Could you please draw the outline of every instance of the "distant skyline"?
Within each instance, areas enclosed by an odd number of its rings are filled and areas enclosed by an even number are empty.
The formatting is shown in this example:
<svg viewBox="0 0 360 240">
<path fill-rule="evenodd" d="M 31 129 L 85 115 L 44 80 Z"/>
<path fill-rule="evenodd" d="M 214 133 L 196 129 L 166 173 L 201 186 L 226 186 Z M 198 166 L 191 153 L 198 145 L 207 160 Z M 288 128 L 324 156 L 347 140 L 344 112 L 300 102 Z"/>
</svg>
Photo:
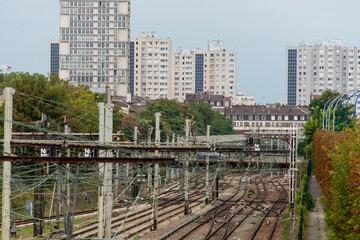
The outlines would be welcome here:
<svg viewBox="0 0 360 240">
<path fill-rule="evenodd" d="M 138 37 L 140 32 L 147 32 L 156 31 L 159 37 L 170 37 L 173 42 L 173 50 L 179 47 L 186 49 L 193 49 L 197 48 L 206 49 L 208 40 L 224 40 L 226 49 L 237 52 L 237 90 L 242 90 L 245 95 L 255 95 L 257 103 L 269 103 L 279 101 L 285 101 L 285 46 L 296 46 L 302 41 L 330 40 L 337 39 L 341 40 L 343 46 L 360 46 L 360 32 L 355 29 L 360 1 L 350 0 L 275 0 L 271 1 L 265 0 L 250 1 L 238 0 L 226 0 L 222 1 L 208 0 L 184 0 L 180 1 L 158 0 L 131 0 L 131 37 Z M 35 72 L 47 74 L 48 68 L 48 40 L 59 40 L 59 1 L 39 0 L 19 0 L 17 1 L 2 1 L 0 9 L 0 22 L 2 23 L 0 31 L 0 65 L 9 65 L 13 67 L 13 71 Z"/>
</svg>

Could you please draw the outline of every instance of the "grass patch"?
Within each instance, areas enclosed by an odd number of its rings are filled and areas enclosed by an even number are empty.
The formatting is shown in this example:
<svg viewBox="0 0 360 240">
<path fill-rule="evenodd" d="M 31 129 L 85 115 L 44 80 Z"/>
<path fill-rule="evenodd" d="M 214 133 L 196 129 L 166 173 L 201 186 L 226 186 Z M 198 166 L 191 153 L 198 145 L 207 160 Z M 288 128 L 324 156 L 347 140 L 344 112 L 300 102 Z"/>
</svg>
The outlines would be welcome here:
<svg viewBox="0 0 360 240">
<path fill-rule="evenodd" d="M 284 225 L 284 229 L 281 236 L 282 236 L 281 240 L 289 240 L 289 233 L 291 229 L 290 230 L 292 222 L 292 221 L 290 217 L 290 212 L 288 208 L 288 211 L 283 214 L 282 217 L 282 221 Z"/>
<path fill-rule="evenodd" d="M 328 224 L 327 220 L 326 207 L 326 198 L 323 196 L 320 197 L 321 204 L 322 204 L 324 208 L 325 222 L 326 229 L 326 233 L 328 240 L 335 240 L 335 236 L 332 229 Z"/>
<path fill-rule="evenodd" d="M 250 189 L 247 196 L 248 196 L 248 198 L 255 193 L 253 189 Z"/>
<path fill-rule="evenodd" d="M 20 238 L 21 237 L 23 239 L 28 238 L 32 238 L 33 236 L 33 226 L 31 225 L 32 226 L 22 227 L 17 227 L 17 233 L 16 237 L 11 237 L 12 240 L 15 240 Z M 48 233 L 55 231 L 56 231 L 53 226 L 55 226 L 56 222 L 50 223 L 52 222 L 48 222 L 43 224 L 43 231 L 44 237 L 39 237 L 36 239 L 48 239 L 49 237 Z M 83 218 L 79 218 L 74 220 L 74 231 L 83 228 L 86 224 L 87 217 Z M 60 229 L 64 229 L 63 219 L 61 219 L 60 222 Z M 0 235 L 0 240 L 1 240 L 1 236 Z"/>
</svg>

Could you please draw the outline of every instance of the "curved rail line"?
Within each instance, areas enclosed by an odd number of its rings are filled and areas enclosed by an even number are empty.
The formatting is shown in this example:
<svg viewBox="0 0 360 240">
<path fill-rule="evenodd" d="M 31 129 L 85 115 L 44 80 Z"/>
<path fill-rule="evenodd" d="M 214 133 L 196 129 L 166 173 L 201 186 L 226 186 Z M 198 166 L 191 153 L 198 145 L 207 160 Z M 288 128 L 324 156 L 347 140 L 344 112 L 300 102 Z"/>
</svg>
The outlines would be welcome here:
<svg viewBox="0 0 360 240">
<path fill-rule="evenodd" d="M 233 205 L 233 202 L 237 202 L 242 199 L 245 195 L 246 191 L 242 192 L 244 193 L 234 201 L 230 201 L 238 194 L 240 190 L 241 184 L 243 183 L 242 179 L 248 177 L 246 176 L 242 176 L 239 180 L 239 185 L 235 193 L 215 207 L 211 209 L 202 215 L 196 226 L 188 230 L 184 235 L 177 239 L 185 239 L 196 231 L 201 227 L 212 220 L 212 224 L 214 222 L 214 218 L 218 216 L 228 209 L 229 205 Z M 165 239 L 169 237 L 173 234 L 174 234 L 174 231 L 161 238 L 161 239 Z M 182 228 L 185 228 L 186 225 L 183 225 Z M 207 215 L 211 214 L 211 216 Z M 189 224 L 191 223 L 190 221 Z"/>
</svg>

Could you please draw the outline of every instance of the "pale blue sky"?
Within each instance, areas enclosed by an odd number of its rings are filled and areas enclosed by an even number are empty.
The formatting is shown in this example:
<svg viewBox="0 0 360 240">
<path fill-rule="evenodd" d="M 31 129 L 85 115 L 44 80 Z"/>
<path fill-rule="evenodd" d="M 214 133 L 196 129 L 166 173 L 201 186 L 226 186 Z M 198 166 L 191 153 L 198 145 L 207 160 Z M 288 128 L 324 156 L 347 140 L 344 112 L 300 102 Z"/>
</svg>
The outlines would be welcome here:
<svg viewBox="0 0 360 240">
<path fill-rule="evenodd" d="M 237 52 L 237 89 L 248 95 L 255 95 L 257 103 L 285 101 L 285 47 L 296 45 L 302 41 L 310 41 L 328 39 L 340 39 L 343 46 L 360 46 L 360 33 L 358 29 L 360 6 L 360 0 L 211 0 L 131 0 L 131 31 L 132 37 L 138 36 L 139 32 L 150 31 L 156 31 L 160 37 L 170 37 L 173 41 L 173 49 L 180 47 L 192 49 L 197 48 L 206 49 L 208 39 L 217 39 L 224 40 L 226 49 Z M 48 70 L 48 41 L 58 39 L 59 31 L 59 0 L 0 0 L 0 65 L 12 65 L 14 71 L 36 72 L 47 74 Z"/>
</svg>

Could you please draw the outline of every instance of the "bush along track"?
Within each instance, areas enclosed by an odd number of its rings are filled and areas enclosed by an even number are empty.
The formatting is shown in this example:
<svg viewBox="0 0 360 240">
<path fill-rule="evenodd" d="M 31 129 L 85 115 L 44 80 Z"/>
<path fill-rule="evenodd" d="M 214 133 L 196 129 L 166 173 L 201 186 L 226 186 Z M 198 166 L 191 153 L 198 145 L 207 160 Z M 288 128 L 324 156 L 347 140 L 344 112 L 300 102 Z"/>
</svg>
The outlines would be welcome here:
<svg viewBox="0 0 360 240">
<path fill-rule="evenodd" d="M 359 124 L 355 130 L 349 130 L 345 135 L 343 131 L 339 133 L 328 131 L 317 131 L 314 133 L 312 154 L 314 162 L 314 172 L 321 187 L 326 201 L 326 217 L 327 223 L 332 230 L 334 235 L 334 239 L 360 239 L 360 148 L 360 140 L 359 136 L 360 130 Z"/>
</svg>

